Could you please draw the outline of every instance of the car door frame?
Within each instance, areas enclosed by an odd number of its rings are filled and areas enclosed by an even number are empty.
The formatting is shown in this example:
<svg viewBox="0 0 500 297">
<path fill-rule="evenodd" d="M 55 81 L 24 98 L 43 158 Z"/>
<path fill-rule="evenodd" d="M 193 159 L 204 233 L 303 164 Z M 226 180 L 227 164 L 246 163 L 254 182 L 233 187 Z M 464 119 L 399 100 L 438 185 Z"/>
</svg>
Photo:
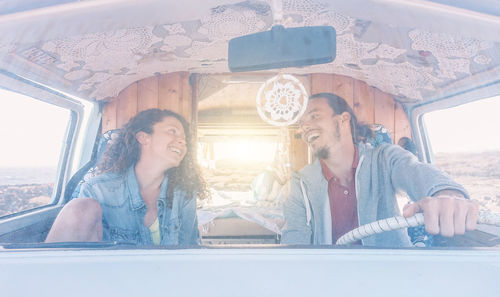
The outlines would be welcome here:
<svg viewBox="0 0 500 297">
<path fill-rule="evenodd" d="M 24 95 L 33 99 L 64 108 L 70 111 L 70 118 L 66 129 L 64 142 L 62 146 L 57 168 L 57 175 L 54 185 L 54 190 L 52 196 L 52 202 L 46 205 L 23 211 L 7 215 L 0 218 L 0 242 L 30 242 L 43 241 L 46 234 L 60 210 L 67 201 L 64 200 L 64 195 L 66 184 L 68 180 L 74 172 L 76 167 L 80 166 L 88 156 L 84 156 L 75 149 L 79 141 L 78 136 L 82 132 L 85 106 L 82 101 L 40 84 L 17 75 L 5 70 L 0 70 L 1 83 L 0 88 L 16 93 Z M 80 140 L 80 147 L 87 145 L 84 140 Z M 87 125 L 86 129 L 94 130 L 97 130 L 91 125 Z M 90 135 L 89 139 L 96 139 Z M 83 152 L 86 150 L 82 149 L 79 151 Z"/>
</svg>

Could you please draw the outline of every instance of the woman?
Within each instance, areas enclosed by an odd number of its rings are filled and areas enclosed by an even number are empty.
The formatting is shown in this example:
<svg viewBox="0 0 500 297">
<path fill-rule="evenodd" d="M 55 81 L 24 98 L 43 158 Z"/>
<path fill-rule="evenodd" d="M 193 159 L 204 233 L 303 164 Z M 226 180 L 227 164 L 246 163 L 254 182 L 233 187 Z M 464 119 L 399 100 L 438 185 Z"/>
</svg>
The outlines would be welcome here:
<svg viewBox="0 0 500 297">
<path fill-rule="evenodd" d="M 193 160 L 193 153 L 187 122 L 178 114 L 168 110 L 150 109 L 138 114 L 127 123 L 105 153 L 97 169 L 103 173 L 91 179 L 82 186 L 80 197 L 69 202 L 57 217 L 47 237 L 45 242 L 78 241 L 125 241 L 142 245 L 163 244 L 197 244 L 199 238 L 196 214 L 196 196 L 203 199 L 207 194 L 206 187 Z"/>
</svg>

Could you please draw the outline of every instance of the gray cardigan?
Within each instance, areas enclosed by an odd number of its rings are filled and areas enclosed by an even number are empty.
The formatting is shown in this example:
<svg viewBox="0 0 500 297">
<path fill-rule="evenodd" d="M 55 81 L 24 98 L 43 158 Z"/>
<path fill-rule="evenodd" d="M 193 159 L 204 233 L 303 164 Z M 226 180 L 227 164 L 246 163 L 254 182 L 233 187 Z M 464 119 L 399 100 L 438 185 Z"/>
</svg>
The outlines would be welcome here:
<svg viewBox="0 0 500 297">
<path fill-rule="evenodd" d="M 399 215 L 399 211 L 395 196 L 397 191 L 405 191 L 413 201 L 432 195 L 441 190 L 448 189 L 458 190 L 468 197 L 466 190 L 454 181 L 446 174 L 430 164 L 420 163 L 414 155 L 395 145 L 383 144 L 373 148 L 369 145 L 358 144 L 359 161 L 355 176 L 358 218 L 360 226 L 378 220 Z M 332 244 L 332 228 L 330 208 L 327 188 L 328 184 L 322 173 L 320 161 L 317 160 L 292 176 L 290 195 L 284 205 L 284 213 L 286 222 L 282 236 L 282 244 L 304 244 L 327 245 Z M 362 239 L 363 245 L 368 246 L 401 247 L 411 246 L 406 230 L 402 229 L 383 233 Z"/>
</svg>

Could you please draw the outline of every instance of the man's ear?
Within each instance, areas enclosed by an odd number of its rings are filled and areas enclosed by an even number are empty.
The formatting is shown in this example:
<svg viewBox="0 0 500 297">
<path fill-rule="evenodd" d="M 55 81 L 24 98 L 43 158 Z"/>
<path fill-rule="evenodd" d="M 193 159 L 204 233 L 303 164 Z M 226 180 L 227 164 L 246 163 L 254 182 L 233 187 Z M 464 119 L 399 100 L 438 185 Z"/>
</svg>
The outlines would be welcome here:
<svg viewBox="0 0 500 297">
<path fill-rule="evenodd" d="M 343 112 L 341 115 L 342 122 L 346 122 L 349 123 L 351 118 L 351 114 L 348 112 Z"/>
<path fill-rule="evenodd" d="M 137 140 L 140 144 L 145 145 L 149 144 L 150 140 L 150 136 L 149 134 L 142 131 L 138 131 L 135 136 Z"/>
</svg>

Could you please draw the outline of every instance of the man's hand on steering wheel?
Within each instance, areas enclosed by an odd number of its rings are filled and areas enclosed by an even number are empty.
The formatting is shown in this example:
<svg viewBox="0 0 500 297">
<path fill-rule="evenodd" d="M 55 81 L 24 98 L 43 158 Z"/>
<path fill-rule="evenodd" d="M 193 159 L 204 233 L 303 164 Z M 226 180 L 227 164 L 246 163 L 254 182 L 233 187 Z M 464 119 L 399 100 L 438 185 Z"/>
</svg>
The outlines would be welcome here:
<svg viewBox="0 0 500 297">
<path fill-rule="evenodd" d="M 455 235 L 463 235 L 466 230 L 470 231 L 476 228 L 479 212 L 479 207 L 477 202 L 472 200 L 466 199 L 461 192 L 450 190 L 443 190 L 438 192 L 432 197 L 425 197 L 414 203 L 406 205 L 403 210 L 403 216 L 407 218 L 412 216 L 419 212 L 423 212 L 426 231 L 431 234 L 441 234 L 442 236 L 451 237 Z"/>
</svg>

